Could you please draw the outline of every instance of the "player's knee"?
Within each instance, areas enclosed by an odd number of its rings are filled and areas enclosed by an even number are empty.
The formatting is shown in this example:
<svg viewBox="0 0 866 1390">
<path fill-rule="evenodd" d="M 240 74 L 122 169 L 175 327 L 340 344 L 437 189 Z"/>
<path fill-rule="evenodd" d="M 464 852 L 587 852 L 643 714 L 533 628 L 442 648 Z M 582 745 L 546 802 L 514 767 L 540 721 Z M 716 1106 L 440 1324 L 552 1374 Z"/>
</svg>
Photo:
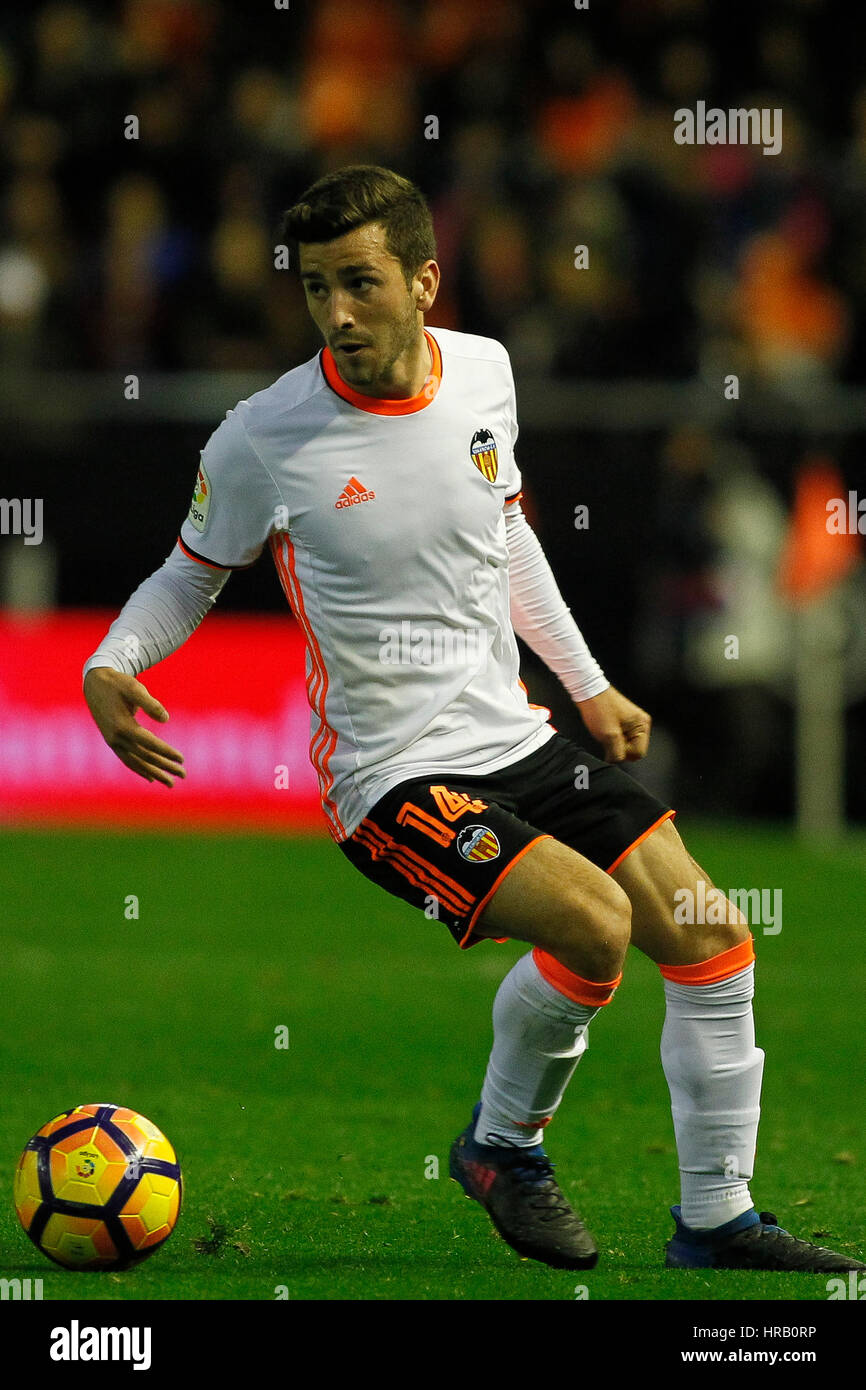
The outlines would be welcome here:
<svg viewBox="0 0 866 1390">
<path fill-rule="evenodd" d="M 725 922 L 719 924 L 717 940 L 721 943 L 719 949 L 723 951 L 739 945 L 748 940 L 751 933 L 748 919 L 737 906 L 728 900 L 728 909 Z"/>
<path fill-rule="evenodd" d="M 605 981 L 614 979 L 621 972 L 631 934 L 631 906 L 628 896 L 611 878 L 605 878 L 599 885 L 590 902 L 583 898 L 573 904 L 566 944 L 573 951 L 579 952 L 583 968 L 578 971 L 590 980 Z"/>
<path fill-rule="evenodd" d="M 631 903 L 625 891 L 612 879 L 606 878 L 594 908 L 596 949 L 600 957 L 598 968 L 602 972 L 592 977 L 609 981 L 621 972 L 631 937 Z"/>
<path fill-rule="evenodd" d="M 720 910 L 722 896 L 720 893 L 717 909 L 704 920 L 681 928 L 690 958 L 694 961 L 709 959 L 736 947 L 748 940 L 751 934 L 749 922 L 740 909 L 728 899 L 724 899 L 724 911 Z"/>
</svg>

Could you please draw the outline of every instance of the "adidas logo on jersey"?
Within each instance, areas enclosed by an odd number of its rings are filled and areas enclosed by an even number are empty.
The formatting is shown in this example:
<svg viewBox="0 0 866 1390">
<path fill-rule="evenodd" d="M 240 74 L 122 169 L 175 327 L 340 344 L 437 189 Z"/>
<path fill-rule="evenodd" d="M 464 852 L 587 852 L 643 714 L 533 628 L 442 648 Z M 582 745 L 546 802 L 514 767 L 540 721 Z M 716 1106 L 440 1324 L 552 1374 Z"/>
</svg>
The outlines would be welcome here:
<svg viewBox="0 0 866 1390">
<path fill-rule="evenodd" d="M 358 479 L 353 476 L 349 481 L 335 504 L 335 508 L 339 509 L 351 506 L 363 502 L 373 500 L 376 495 L 374 491 L 365 489 Z"/>
</svg>

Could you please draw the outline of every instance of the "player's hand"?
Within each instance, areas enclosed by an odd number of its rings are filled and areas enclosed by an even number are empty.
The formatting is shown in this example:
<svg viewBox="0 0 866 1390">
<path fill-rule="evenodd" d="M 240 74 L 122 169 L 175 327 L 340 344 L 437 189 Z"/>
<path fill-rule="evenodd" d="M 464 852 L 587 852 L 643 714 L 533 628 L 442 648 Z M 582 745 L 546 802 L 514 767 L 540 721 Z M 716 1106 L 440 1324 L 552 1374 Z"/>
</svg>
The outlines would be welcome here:
<svg viewBox="0 0 866 1390">
<path fill-rule="evenodd" d="M 652 720 L 648 713 L 630 701 L 612 686 L 600 694 L 588 700 L 577 702 L 577 706 L 588 730 L 603 747 L 606 761 L 612 763 L 638 760 L 647 754 Z"/>
<path fill-rule="evenodd" d="M 168 712 L 135 677 L 107 667 L 95 667 L 88 672 L 84 684 L 84 695 L 92 716 L 106 743 L 126 766 L 149 781 L 158 781 L 169 787 L 173 786 L 173 777 L 185 778 L 182 754 L 137 723 L 134 716 L 138 708 L 161 723 L 169 720 Z"/>
</svg>

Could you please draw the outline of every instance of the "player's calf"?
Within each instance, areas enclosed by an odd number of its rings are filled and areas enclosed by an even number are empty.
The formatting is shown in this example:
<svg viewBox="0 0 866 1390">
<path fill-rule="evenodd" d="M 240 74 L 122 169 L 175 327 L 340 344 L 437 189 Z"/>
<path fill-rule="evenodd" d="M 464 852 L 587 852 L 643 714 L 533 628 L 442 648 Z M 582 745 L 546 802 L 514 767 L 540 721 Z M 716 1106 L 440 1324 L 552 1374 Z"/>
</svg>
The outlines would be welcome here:
<svg viewBox="0 0 866 1390">
<path fill-rule="evenodd" d="M 499 1232 L 519 1253 L 564 1268 L 590 1268 L 598 1258 L 595 1243 L 555 1182 L 551 1165 L 541 1145 L 542 1131 L 556 1112 L 573 1071 L 587 1047 L 586 1031 L 594 1015 L 614 998 L 630 936 L 630 906 L 625 892 L 599 867 L 550 836 L 532 845 L 503 879 L 475 929 L 481 935 L 504 936 L 532 943 L 535 949 L 516 963 L 500 985 L 493 1008 L 494 1042 L 479 1104 L 470 1124 L 452 1147 L 450 1172 L 467 1194 L 483 1204 Z"/>
<path fill-rule="evenodd" d="M 756 1045 L 752 1009 L 754 986 L 754 950 L 747 920 L 722 893 L 710 899 L 711 885 L 668 821 L 628 855 L 615 874 L 631 899 L 633 914 L 632 942 L 659 964 L 665 995 L 665 1016 L 660 1056 L 670 1092 L 680 1171 L 682 1220 L 689 1231 L 729 1230 L 731 1222 L 755 1216 L 749 1186 L 755 1154 L 764 1054 Z M 690 893 L 694 904 L 714 902 L 713 912 L 677 913 L 677 905 Z"/>
</svg>

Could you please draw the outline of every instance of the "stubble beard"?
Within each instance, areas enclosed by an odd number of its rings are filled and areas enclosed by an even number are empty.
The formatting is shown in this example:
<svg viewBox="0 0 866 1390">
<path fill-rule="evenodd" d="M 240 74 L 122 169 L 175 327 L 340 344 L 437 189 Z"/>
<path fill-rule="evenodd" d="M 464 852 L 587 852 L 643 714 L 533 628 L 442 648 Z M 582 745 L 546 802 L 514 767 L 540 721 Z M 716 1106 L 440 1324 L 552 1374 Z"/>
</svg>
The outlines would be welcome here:
<svg viewBox="0 0 866 1390">
<path fill-rule="evenodd" d="M 355 378 L 356 383 L 368 386 L 378 383 L 382 388 L 388 387 L 391 383 L 394 364 L 415 341 L 418 329 L 417 316 L 414 304 L 410 303 L 407 307 L 406 315 L 397 323 L 389 336 L 390 340 L 386 360 L 379 366 L 375 361 L 366 364 L 361 361 L 357 363 L 359 371 Z M 374 354 L 378 350 L 374 346 Z"/>
</svg>

